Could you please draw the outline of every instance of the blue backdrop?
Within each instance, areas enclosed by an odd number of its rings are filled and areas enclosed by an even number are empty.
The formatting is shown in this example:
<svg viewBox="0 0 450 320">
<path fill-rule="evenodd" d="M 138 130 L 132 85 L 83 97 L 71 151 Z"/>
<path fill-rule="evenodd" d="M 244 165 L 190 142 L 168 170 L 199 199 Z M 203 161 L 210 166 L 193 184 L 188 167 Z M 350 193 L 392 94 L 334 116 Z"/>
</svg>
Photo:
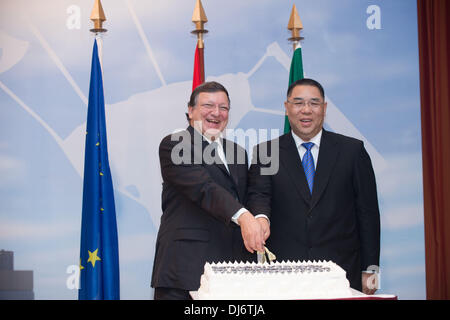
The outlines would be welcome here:
<svg viewBox="0 0 450 320">
<path fill-rule="evenodd" d="M 231 0 L 227 1 L 203 0 L 209 32 L 205 39 L 205 66 L 207 79 L 220 81 L 229 89 L 232 105 L 229 128 L 262 128 L 283 130 L 285 94 L 292 52 L 287 25 L 292 6 L 295 2 L 304 25 L 303 60 L 305 75 L 323 83 L 329 103 L 326 125 L 331 130 L 363 139 L 374 164 L 379 195 L 382 225 L 381 270 L 381 293 L 395 293 L 402 299 L 425 299 L 425 278 L 418 55 L 416 1 L 350 0 L 339 1 L 327 0 Z M 0 6 L 0 249 L 15 251 L 15 269 L 34 270 L 35 299 L 77 299 L 77 292 L 68 283 L 71 265 L 79 265 L 84 148 L 93 36 L 89 31 L 93 24 L 89 21 L 93 0 L 28 1 L 24 0 L 2 0 Z M 115 196 L 119 239 L 121 299 L 152 299 L 150 284 L 155 239 L 159 224 L 161 181 L 157 151 L 161 138 L 175 129 L 187 126 L 184 114 L 190 92 L 196 39 L 190 32 L 194 28 L 191 19 L 195 1 L 174 0 L 135 1 L 134 0 L 103 1 L 108 31 L 103 38 L 103 80 L 105 96 L 109 154 Z"/>
</svg>

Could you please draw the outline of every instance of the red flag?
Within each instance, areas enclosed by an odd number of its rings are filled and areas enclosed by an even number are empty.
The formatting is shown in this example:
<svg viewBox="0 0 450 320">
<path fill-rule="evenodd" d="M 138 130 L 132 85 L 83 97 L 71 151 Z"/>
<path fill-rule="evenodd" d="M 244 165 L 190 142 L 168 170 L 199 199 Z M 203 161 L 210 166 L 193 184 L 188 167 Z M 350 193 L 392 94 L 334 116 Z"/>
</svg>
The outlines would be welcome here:
<svg viewBox="0 0 450 320">
<path fill-rule="evenodd" d="M 193 75 L 192 92 L 198 85 L 202 84 L 205 80 L 204 63 L 204 48 L 199 48 L 197 43 L 196 52 L 195 50 L 194 70 Z"/>
</svg>

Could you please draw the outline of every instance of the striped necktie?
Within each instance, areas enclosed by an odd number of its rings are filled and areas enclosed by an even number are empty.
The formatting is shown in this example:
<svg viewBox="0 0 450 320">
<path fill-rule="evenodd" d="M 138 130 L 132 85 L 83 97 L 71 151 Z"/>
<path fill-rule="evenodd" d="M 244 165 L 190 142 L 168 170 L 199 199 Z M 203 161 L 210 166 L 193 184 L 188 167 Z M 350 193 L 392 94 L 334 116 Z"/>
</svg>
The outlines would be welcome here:
<svg viewBox="0 0 450 320">
<path fill-rule="evenodd" d="M 307 150 L 303 157 L 302 161 L 302 165 L 306 176 L 310 191 L 311 195 L 312 194 L 314 179 L 315 172 L 314 161 L 313 156 L 311 152 L 311 148 L 315 145 L 311 142 L 306 142 L 308 143 L 302 143 L 302 146 Z"/>
</svg>

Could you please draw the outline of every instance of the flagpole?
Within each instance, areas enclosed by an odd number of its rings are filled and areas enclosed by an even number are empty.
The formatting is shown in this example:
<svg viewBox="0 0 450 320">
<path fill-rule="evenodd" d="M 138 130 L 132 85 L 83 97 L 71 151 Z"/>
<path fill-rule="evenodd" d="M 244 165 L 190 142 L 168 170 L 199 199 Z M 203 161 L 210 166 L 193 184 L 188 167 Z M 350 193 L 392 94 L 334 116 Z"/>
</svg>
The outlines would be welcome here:
<svg viewBox="0 0 450 320">
<path fill-rule="evenodd" d="M 292 58 L 289 76 L 289 85 L 298 80 L 304 78 L 302 55 L 301 42 L 304 38 L 300 36 L 300 32 L 303 28 L 302 22 L 298 14 L 295 3 L 292 8 L 287 28 L 291 31 L 291 36 L 288 40 L 292 42 L 293 46 L 293 58 Z M 284 124 L 284 133 L 288 133 L 291 129 L 288 117 L 286 112 Z"/>
<path fill-rule="evenodd" d="M 195 53 L 194 68 L 193 83 L 192 90 L 194 90 L 197 86 L 205 81 L 204 58 L 204 44 L 203 35 L 209 31 L 204 28 L 204 24 L 208 21 L 204 10 L 202 5 L 201 0 L 196 0 L 196 2 L 192 18 L 192 21 L 195 25 L 196 29 L 190 33 L 197 35 L 197 44 Z"/>
<path fill-rule="evenodd" d="M 300 43 L 300 41 L 304 39 L 305 38 L 300 36 L 300 32 L 303 28 L 302 22 L 300 18 L 296 7 L 294 3 L 291 13 L 287 28 L 291 31 L 292 35 L 293 36 L 287 40 L 291 41 L 293 44 L 293 50 L 295 51 Z"/>
<path fill-rule="evenodd" d="M 94 6 L 92 10 L 90 18 L 94 23 L 94 28 L 90 30 L 95 36 L 97 43 L 98 48 L 98 52 L 101 68 L 103 74 L 103 65 L 102 61 L 103 55 L 103 46 L 102 35 L 108 30 L 103 27 L 103 22 L 106 21 L 106 17 L 104 13 L 102 5 L 100 0 L 94 0 Z"/>
<path fill-rule="evenodd" d="M 192 18 L 192 22 L 196 24 L 195 25 L 196 29 L 191 32 L 192 33 L 197 35 L 197 40 L 198 48 L 204 49 L 203 33 L 204 34 L 208 33 L 208 30 L 204 29 L 204 24 L 208 21 L 202 5 L 201 0 L 196 0 L 196 2 Z"/>
</svg>

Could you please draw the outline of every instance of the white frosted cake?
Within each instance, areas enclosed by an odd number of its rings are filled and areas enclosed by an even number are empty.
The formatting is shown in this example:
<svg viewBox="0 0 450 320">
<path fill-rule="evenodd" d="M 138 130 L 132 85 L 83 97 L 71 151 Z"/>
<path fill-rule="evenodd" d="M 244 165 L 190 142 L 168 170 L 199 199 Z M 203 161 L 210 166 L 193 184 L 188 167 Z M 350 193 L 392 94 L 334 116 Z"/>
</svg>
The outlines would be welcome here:
<svg viewBox="0 0 450 320">
<path fill-rule="evenodd" d="M 330 299 L 351 297 L 352 293 L 344 270 L 335 263 L 322 261 L 292 262 L 260 263 L 220 263 L 216 264 L 205 263 L 204 272 L 200 280 L 200 286 L 196 297 L 200 300 L 254 300 L 260 299 L 264 300 L 289 299 Z"/>
</svg>

